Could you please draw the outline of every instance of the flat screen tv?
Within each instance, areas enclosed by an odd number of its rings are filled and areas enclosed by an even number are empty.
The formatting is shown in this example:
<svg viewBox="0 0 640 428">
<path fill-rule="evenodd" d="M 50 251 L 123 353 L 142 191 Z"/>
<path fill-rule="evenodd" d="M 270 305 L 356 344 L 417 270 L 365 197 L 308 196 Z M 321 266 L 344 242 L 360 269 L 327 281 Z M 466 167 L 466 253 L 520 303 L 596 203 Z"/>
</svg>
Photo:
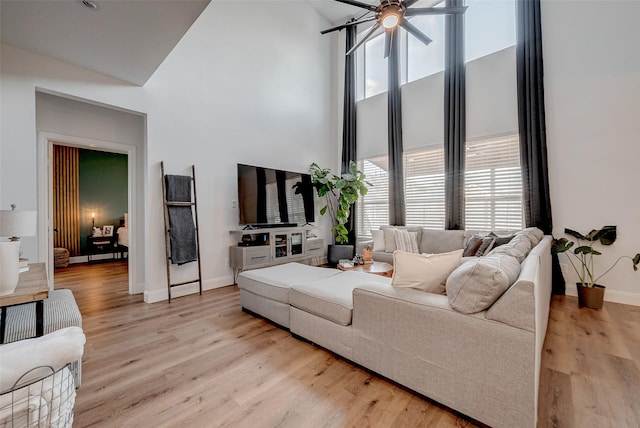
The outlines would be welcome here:
<svg viewBox="0 0 640 428">
<path fill-rule="evenodd" d="M 315 209 L 314 204 L 314 188 L 311 181 L 311 176 L 308 174 L 242 164 L 237 164 L 238 182 L 238 196 L 239 224 L 259 227 L 290 226 L 301 225 L 314 222 Z"/>
</svg>

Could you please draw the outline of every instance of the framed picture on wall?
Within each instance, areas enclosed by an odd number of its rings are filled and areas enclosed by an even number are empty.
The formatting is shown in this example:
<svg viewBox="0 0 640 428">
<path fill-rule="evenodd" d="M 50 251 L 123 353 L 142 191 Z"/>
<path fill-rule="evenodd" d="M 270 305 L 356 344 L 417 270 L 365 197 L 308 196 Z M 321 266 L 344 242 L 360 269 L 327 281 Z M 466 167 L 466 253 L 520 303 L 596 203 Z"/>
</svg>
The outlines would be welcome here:
<svg viewBox="0 0 640 428">
<path fill-rule="evenodd" d="M 107 236 L 109 237 L 113 236 L 114 226 L 112 225 L 104 225 L 103 228 L 103 236 Z"/>
</svg>

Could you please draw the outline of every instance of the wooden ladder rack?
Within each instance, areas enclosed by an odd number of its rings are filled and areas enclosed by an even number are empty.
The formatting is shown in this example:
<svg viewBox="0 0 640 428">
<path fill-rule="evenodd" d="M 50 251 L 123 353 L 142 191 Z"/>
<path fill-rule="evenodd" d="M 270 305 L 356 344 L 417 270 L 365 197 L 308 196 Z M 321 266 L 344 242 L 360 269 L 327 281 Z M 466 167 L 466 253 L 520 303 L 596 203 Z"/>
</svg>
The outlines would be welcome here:
<svg viewBox="0 0 640 428">
<path fill-rule="evenodd" d="M 166 263 L 167 271 L 168 293 L 168 302 L 171 303 L 171 295 L 172 287 L 175 287 L 199 282 L 199 293 L 202 294 L 202 277 L 201 273 L 199 227 L 198 222 L 197 197 L 195 171 L 195 166 L 191 165 L 191 177 L 193 184 L 193 202 L 183 202 L 167 201 L 166 176 L 164 166 L 164 162 L 161 160 L 162 185 L 164 212 L 165 236 Z M 197 257 L 198 275 L 197 279 L 175 283 L 171 283 L 171 238 L 170 236 L 169 207 L 193 207 L 195 222 Z"/>
</svg>

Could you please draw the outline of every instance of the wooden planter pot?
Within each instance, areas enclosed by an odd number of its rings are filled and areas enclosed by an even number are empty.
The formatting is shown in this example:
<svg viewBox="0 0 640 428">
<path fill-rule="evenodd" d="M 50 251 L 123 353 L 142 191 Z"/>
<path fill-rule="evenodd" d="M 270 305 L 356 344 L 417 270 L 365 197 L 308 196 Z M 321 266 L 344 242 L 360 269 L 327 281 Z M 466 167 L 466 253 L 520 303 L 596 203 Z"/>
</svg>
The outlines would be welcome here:
<svg viewBox="0 0 640 428">
<path fill-rule="evenodd" d="M 604 294 L 606 287 L 599 285 L 595 284 L 591 287 L 587 287 L 580 284 L 581 283 L 576 283 L 578 295 L 579 303 L 579 307 L 584 307 L 596 309 L 601 309 L 603 306 L 603 302 Z"/>
</svg>

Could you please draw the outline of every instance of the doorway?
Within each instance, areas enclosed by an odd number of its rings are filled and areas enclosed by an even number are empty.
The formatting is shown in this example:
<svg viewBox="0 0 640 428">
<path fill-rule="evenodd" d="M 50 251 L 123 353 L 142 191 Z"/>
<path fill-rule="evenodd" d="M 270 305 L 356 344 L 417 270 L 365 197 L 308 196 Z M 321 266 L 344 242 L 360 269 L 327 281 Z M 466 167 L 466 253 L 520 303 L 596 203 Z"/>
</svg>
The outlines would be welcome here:
<svg viewBox="0 0 640 428">
<path fill-rule="evenodd" d="M 136 241 L 132 237 L 136 228 L 136 206 L 131 202 L 136 200 L 135 172 L 136 158 L 136 147 L 123 144 L 42 132 L 38 134 L 41 166 L 38 170 L 47 172 L 39 177 L 39 188 L 46 198 L 39 198 L 39 213 L 47 213 L 45 221 L 39 221 L 39 235 L 48 237 L 39 242 L 40 259 L 47 259 L 49 286 L 53 290 L 54 257 L 53 250 L 56 244 L 63 241 L 54 237 L 54 233 L 61 233 L 60 227 L 64 224 L 66 228 L 75 230 L 75 246 L 75 257 L 86 257 L 86 247 L 90 229 L 93 235 L 95 225 L 103 233 L 107 230 L 117 246 L 117 231 L 116 226 L 120 228 L 120 219 L 127 230 L 127 250 L 129 293 L 133 295 L 136 291 L 133 286 L 136 273 Z M 57 178 L 55 170 L 56 152 L 68 152 L 80 154 L 83 149 L 90 159 L 126 157 L 126 204 L 107 207 L 101 198 L 80 197 L 80 189 L 78 189 L 78 200 L 76 208 L 61 208 L 76 212 L 77 218 L 70 220 L 63 220 L 55 214 L 61 207 L 54 207 L 55 196 L 54 190 Z M 82 245 L 82 234 L 85 238 L 85 251 Z M 80 205 L 80 199 L 90 202 Z M 125 211 L 117 206 L 127 206 Z M 113 212 L 118 212 L 117 217 Z"/>
<path fill-rule="evenodd" d="M 71 264 L 88 263 L 104 260 L 124 259 L 128 252 L 129 243 L 128 224 L 128 187 L 127 182 L 128 158 L 126 154 L 80 148 L 54 143 L 52 161 L 52 183 L 54 267 L 59 267 L 69 261 Z M 58 260 L 59 255 L 64 256 Z"/>
</svg>

